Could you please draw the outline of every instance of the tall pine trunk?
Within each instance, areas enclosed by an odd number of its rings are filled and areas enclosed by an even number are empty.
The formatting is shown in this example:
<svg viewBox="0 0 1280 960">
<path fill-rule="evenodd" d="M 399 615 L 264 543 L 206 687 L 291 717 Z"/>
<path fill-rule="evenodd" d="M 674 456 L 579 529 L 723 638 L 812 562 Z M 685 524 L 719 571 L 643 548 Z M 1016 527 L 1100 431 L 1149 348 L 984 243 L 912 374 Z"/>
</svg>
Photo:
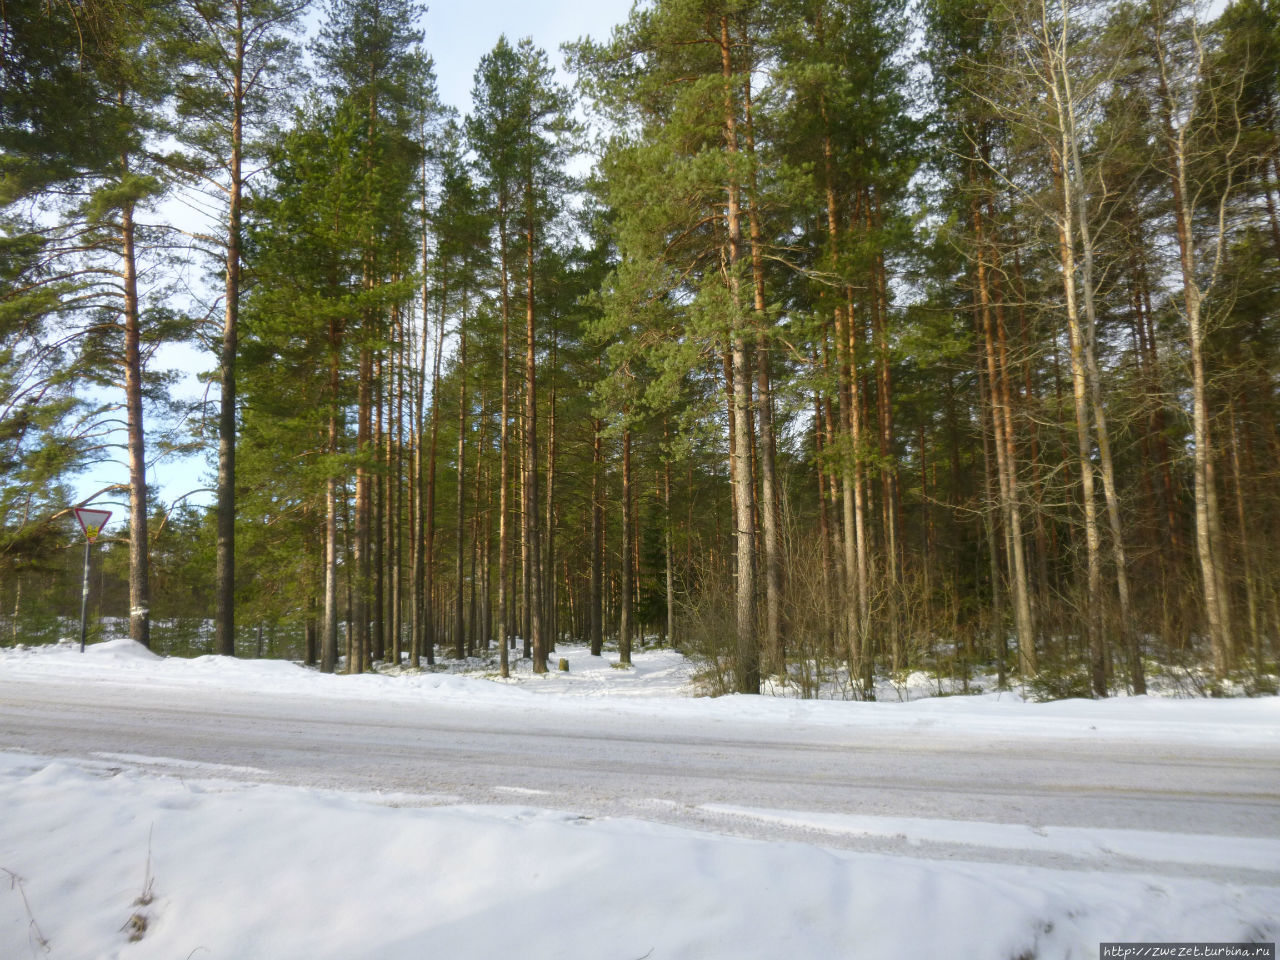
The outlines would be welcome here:
<svg viewBox="0 0 1280 960">
<path fill-rule="evenodd" d="M 236 371 L 241 259 L 242 175 L 245 39 L 243 28 L 243 2 L 235 2 L 236 29 L 232 72 L 227 247 L 223 336 L 220 351 L 221 390 L 219 410 L 215 577 L 215 654 L 234 656 L 235 619 L 236 413 Z"/>
<path fill-rule="evenodd" d="M 454 654 L 457 659 L 463 659 L 466 655 L 466 640 L 464 615 L 465 483 L 467 392 L 467 341 L 466 326 L 467 298 L 464 290 L 462 312 L 459 328 L 459 350 L 458 359 L 459 391 L 456 502 L 455 512 L 456 534 L 454 613 Z"/>
<path fill-rule="evenodd" d="M 666 626 L 665 633 L 668 645 L 675 645 L 675 615 L 673 545 L 671 503 L 671 466 L 669 452 L 664 459 L 663 472 L 664 538 L 665 570 Z M 669 439 L 667 424 L 664 418 L 664 439 Z"/>
<path fill-rule="evenodd" d="M 338 320 L 330 319 L 328 341 L 329 360 L 327 453 L 330 461 L 325 489 L 324 612 L 321 663 L 322 672 L 333 673 L 336 669 L 338 658 L 338 480 L 335 463 L 338 450 L 341 427 L 340 376 L 341 327 Z"/>
<path fill-rule="evenodd" d="M 622 506 L 620 612 L 618 645 L 620 664 L 631 665 L 634 614 L 632 600 L 634 574 L 632 542 L 631 451 L 631 431 L 629 426 L 625 426 L 623 431 L 622 448 Z"/>
<path fill-rule="evenodd" d="M 543 626 L 546 636 L 548 653 L 554 650 L 559 636 L 558 621 L 558 592 L 555 572 L 556 560 L 555 541 L 556 489 L 555 485 L 556 475 L 557 438 L 556 433 L 556 410 L 557 400 L 555 376 L 558 360 L 558 338 L 553 330 L 551 357 L 551 377 L 548 386 L 548 427 L 546 461 L 545 522 L 543 541 L 542 581 L 544 594 L 544 621 Z"/>
<path fill-rule="evenodd" d="M 1024 678 L 1033 677 L 1037 671 L 1034 624 L 1032 613 L 1022 523 L 1022 512 L 1013 435 L 1013 421 L 1006 369 L 997 351 L 994 310 L 988 268 L 989 248 L 980 202 L 974 201 L 972 211 L 976 249 L 976 279 L 979 302 L 979 319 L 985 348 L 986 370 L 992 405 L 993 438 L 995 446 L 1001 508 L 1006 544 L 1006 559 L 1014 605 L 1015 632 L 1017 636 L 1019 672 Z"/>
<path fill-rule="evenodd" d="M 370 609 L 371 627 L 368 663 L 382 660 L 384 653 L 384 610 L 386 579 L 385 573 L 386 553 L 385 525 L 387 517 L 386 496 L 388 478 L 385 422 L 386 406 L 386 352 L 381 349 L 374 352 L 371 444 L 373 463 L 370 481 L 371 508 L 370 555 L 372 577 L 370 586 L 371 604 Z"/>
<path fill-rule="evenodd" d="M 757 340 L 756 370 L 760 452 L 760 497 L 759 510 L 764 562 L 766 615 L 765 620 L 764 657 L 765 668 L 771 673 L 785 672 L 781 617 L 783 571 L 776 466 L 776 451 L 770 378 L 770 349 L 765 294 L 763 239 L 752 111 L 751 74 L 748 69 L 744 81 L 744 142 L 748 159 L 748 216 Z"/>
<path fill-rule="evenodd" d="M 428 632 L 430 597 L 426 569 L 425 486 L 423 451 L 425 436 L 425 391 L 430 320 L 427 176 L 427 156 L 424 151 L 420 175 L 420 199 L 422 219 L 420 227 L 421 269 L 419 342 L 417 364 L 417 386 L 414 406 L 412 475 L 410 505 L 410 522 L 412 542 L 412 569 L 410 589 L 411 624 L 410 629 L 410 665 L 415 669 L 420 668 L 423 649 Z M 425 140 L 425 120 L 419 136 Z"/>
<path fill-rule="evenodd" d="M 392 661 L 397 666 L 401 665 L 403 650 L 403 586 L 405 495 L 404 481 L 405 421 L 405 364 L 408 347 L 403 313 L 397 315 L 397 323 L 395 410 L 395 428 L 393 466 L 393 522 L 392 531 L 391 652 Z"/>
<path fill-rule="evenodd" d="M 131 639 L 145 647 L 150 648 L 148 500 L 142 396 L 142 365 L 140 341 L 140 305 L 137 282 L 134 206 L 133 201 L 125 201 L 121 214 L 121 235 L 124 330 L 124 374 L 127 416 L 127 441 L 130 498 L 129 613 Z M 123 169 L 128 173 L 128 159 L 122 158 Z"/>
<path fill-rule="evenodd" d="M 602 422 L 596 418 L 593 422 L 592 490 L 591 561 L 590 596 L 589 609 L 591 656 L 601 656 L 603 643 L 603 575 L 604 553 L 604 502 L 603 487 Z"/>
<path fill-rule="evenodd" d="M 441 355 L 443 350 L 444 320 L 448 291 L 447 283 L 442 286 L 440 311 L 437 316 L 437 328 L 432 360 L 431 415 L 431 430 L 427 458 L 426 486 L 424 512 L 425 534 L 424 539 L 425 603 L 424 643 L 428 665 L 435 664 L 436 625 L 434 604 L 436 591 L 436 569 L 434 551 L 436 528 L 436 492 L 440 411 L 439 394 Z"/>
<path fill-rule="evenodd" d="M 373 360 L 371 347 L 366 343 L 360 347 L 357 392 L 357 452 L 353 557 L 355 567 L 352 604 L 353 636 L 352 656 L 347 665 L 347 673 L 356 674 L 366 671 L 370 637 L 370 618 L 372 496 L 371 472 L 365 460 L 368 455 L 372 439 L 372 412 Z M 370 337 L 373 317 L 367 310 L 363 322 L 363 337 Z M 372 274 L 366 273 L 365 287 L 371 290 Z"/>
<path fill-rule="evenodd" d="M 509 251 L 507 231 L 505 202 L 500 197 L 498 213 L 500 246 L 502 335 L 501 378 L 501 419 L 499 435 L 500 460 L 499 485 L 498 637 L 500 648 L 500 671 L 503 678 L 509 677 L 509 640 L 511 629 L 513 600 L 508 583 L 509 564 L 508 493 L 510 485 L 510 444 L 509 439 L 510 399 L 509 369 L 510 333 Z"/>
<path fill-rule="evenodd" d="M 532 652 L 534 673 L 547 673 L 547 643 L 544 631 L 542 598 L 543 586 L 540 565 L 540 535 L 538 513 L 538 455 L 537 432 L 536 355 L 534 253 L 535 232 L 533 183 L 526 183 L 526 334 L 524 444 L 524 526 L 526 546 L 525 554 L 527 595 L 525 601 L 529 624 L 529 644 Z"/>
<path fill-rule="evenodd" d="M 732 482 L 736 491 L 735 504 L 737 579 L 735 612 L 737 657 L 736 688 L 739 693 L 758 694 L 760 689 L 760 652 L 756 620 L 756 559 L 753 509 L 754 487 L 751 474 L 752 444 L 751 378 L 748 355 L 750 335 L 743 313 L 739 273 L 742 245 L 740 187 L 735 175 L 731 174 L 727 187 L 728 277 L 732 312 L 731 343 L 733 378 L 734 461 Z M 720 40 L 722 71 L 724 82 L 724 133 L 726 148 L 731 157 L 738 153 L 737 119 L 733 93 L 733 68 L 728 16 L 720 18 Z"/>
<path fill-rule="evenodd" d="M 842 534 L 836 555 L 843 557 L 845 608 L 845 639 L 851 672 L 860 676 L 864 673 L 864 642 L 870 619 L 869 575 L 865 531 L 865 499 L 861 466 L 862 446 L 861 410 L 858 400 L 856 345 L 852 330 L 852 316 L 843 287 L 836 287 L 834 310 L 838 387 L 840 395 L 841 427 L 846 437 L 844 454 L 840 459 L 839 499 Z M 838 273 L 840 265 L 839 203 L 835 180 L 835 166 L 826 101 L 822 96 L 819 106 L 824 127 L 822 139 L 826 226 L 833 272 Z M 827 427 L 834 438 L 834 422 Z M 828 408 L 828 419 L 835 421 Z M 833 497 L 835 492 L 835 478 L 833 474 Z"/>
</svg>

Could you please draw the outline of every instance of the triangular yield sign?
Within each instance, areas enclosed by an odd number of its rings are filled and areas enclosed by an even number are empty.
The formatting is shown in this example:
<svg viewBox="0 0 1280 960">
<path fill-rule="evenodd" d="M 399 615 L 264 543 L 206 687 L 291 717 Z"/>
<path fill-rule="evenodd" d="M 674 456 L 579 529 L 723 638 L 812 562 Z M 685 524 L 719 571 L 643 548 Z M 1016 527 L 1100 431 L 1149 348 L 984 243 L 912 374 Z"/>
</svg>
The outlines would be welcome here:
<svg viewBox="0 0 1280 960">
<path fill-rule="evenodd" d="M 111 511 L 86 508 L 74 508 L 75 515 L 90 542 L 94 542 L 111 516 Z"/>
</svg>

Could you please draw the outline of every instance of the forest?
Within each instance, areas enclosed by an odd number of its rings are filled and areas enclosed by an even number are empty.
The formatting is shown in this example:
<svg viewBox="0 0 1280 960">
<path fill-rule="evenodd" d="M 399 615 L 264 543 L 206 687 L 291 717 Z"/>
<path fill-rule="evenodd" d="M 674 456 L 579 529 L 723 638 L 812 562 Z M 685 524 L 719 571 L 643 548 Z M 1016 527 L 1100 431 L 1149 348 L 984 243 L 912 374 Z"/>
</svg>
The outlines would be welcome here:
<svg viewBox="0 0 1280 960">
<path fill-rule="evenodd" d="M 546 672 L 557 642 L 579 641 L 627 666 L 637 644 L 672 643 L 698 663 L 705 692 L 873 697 L 873 678 L 916 671 L 1026 685 L 1045 698 L 1145 692 L 1154 678 L 1175 676 L 1201 694 L 1274 693 L 1280 646 L 1280 200 L 1280 7 L 1261 0 L 641 0 L 612 34 L 551 51 L 502 35 L 475 68 L 469 113 L 442 104 L 426 35 L 416 0 L 4 0 L 0 15 L 0 644 L 49 642 L 77 631 L 84 539 L 71 508 L 117 505 L 90 579 L 91 628 L 169 653 L 288 657 L 329 672 L 424 668 L 482 656 L 504 677 L 521 659 Z M 155 477 L 173 458 L 204 458 L 209 490 L 161 498 Z M 79 478 L 108 461 L 128 480 L 87 491 Z M 175 387 L 198 367 L 204 390 L 193 398 Z"/>
</svg>

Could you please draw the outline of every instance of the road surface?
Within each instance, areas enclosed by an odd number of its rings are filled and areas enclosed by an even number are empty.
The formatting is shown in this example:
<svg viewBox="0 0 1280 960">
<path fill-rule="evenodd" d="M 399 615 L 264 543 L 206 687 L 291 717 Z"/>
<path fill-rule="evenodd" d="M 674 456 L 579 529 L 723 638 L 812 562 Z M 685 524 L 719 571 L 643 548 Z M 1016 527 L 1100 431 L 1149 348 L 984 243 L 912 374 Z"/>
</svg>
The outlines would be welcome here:
<svg viewBox="0 0 1280 960">
<path fill-rule="evenodd" d="M 976 859 L 1071 868 L 1133 869 L 1254 883 L 1280 884 L 1280 861 L 1272 869 L 1114 857 L 1102 864 L 1093 856 L 829 831 L 810 823 L 781 824 L 712 807 L 729 806 L 766 810 L 1057 827 L 1116 829 L 1260 839 L 1280 838 L 1280 747 L 1227 748 L 1141 741 L 998 737 L 958 732 L 774 724 L 627 714 L 537 700 L 527 707 L 418 702 L 330 701 L 301 696 L 0 677 L 0 748 L 178 774 L 348 790 L 404 793 L 408 803 L 510 803 L 570 810 L 589 816 L 633 817 L 760 839 L 797 840 L 840 848 L 936 858 Z"/>
</svg>

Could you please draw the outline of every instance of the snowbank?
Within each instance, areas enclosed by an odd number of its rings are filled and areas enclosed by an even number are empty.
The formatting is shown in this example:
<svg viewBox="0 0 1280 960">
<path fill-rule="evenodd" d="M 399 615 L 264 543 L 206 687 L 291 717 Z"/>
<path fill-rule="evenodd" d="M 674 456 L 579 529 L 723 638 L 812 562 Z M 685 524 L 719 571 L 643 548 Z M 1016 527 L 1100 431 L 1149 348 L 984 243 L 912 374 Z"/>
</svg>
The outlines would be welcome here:
<svg viewBox="0 0 1280 960">
<path fill-rule="evenodd" d="M 22 880 L 0 893 L 0 957 L 42 956 L 76 958 L 252 960 L 418 960 L 422 957 L 706 960 L 800 958 L 1057 958 L 1097 956 L 1098 942 L 1113 940 L 1274 940 L 1280 931 L 1280 889 L 1148 876 L 1064 871 L 843 853 L 801 844 L 746 841 L 628 820 L 591 820 L 523 807 L 423 807 L 424 798 L 353 794 L 157 777 L 103 765 L 0 753 L 0 866 Z"/>
<path fill-rule="evenodd" d="M 692 693 L 690 664 L 675 650 L 637 651 L 632 669 L 616 669 L 611 658 L 590 656 L 585 647 L 562 646 L 555 656 L 569 659 L 570 672 L 532 676 L 527 660 L 508 682 L 478 661 L 472 675 L 404 670 L 355 676 L 327 675 L 288 661 L 235 659 L 210 655 L 192 659 L 158 657 L 128 640 L 114 640 L 88 646 L 82 655 L 74 643 L 0 650 L 0 677 L 18 680 L 137 684 L 147 686 L 224 688 L 276 696 L 322 697 L 327 700 L 428 701 L 480 707 L 527 707 L 537 696 L 539 711 L 592 711 L 677 721 L 683 718 L 770 724 L 846 725 L 926 731 L 934 735 L 1065 737 L 1088 740 L 1120 739 L 1243 746 L 1280 744 L 1280 698 L 1185 699 L 1151 696 L 1036 703 L 1012 692 L 877 702 L 823 701 L 744 696 L 697 698 Z"/>
</svg>

